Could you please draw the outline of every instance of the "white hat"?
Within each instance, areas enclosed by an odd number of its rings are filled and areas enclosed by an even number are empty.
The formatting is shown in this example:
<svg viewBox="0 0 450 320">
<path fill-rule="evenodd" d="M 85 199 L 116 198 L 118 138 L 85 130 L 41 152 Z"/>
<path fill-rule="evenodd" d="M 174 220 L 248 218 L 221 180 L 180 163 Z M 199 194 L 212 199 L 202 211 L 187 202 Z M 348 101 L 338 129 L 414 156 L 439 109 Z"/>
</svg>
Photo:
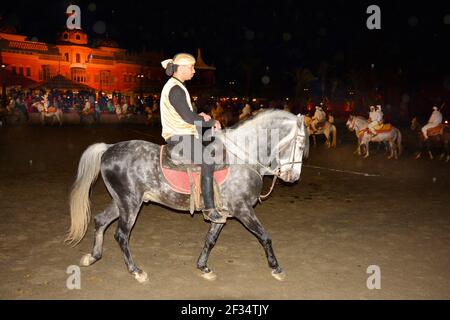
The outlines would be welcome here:
<svg viewBox="0 0 450 320">
<path fill-rule="evenodd" d="M 376 109 L 375 108 L 372 104 L 370 107 L 370 110 Z"/>
<path fill-rule="evenodd" d="M 165 70 L 170 62 L 171 63 L 177 65 L 194 65 L 196 62 L 195 58 L 190 54 L 186 53 L 180 53 L 176 55 L 175 55 L 173 59 L 167 59 L 161 62 L 161 66 L 162 65 Z"/>
<path fill-rule="evenodd" d="M 437 106 L 433 106 L 433 110 L 436 110 L 437 112 L 438 108 Z"/>
<path fill-rule="evenodd" d="M 381 105 L 377 105 L 377 107 L 376 105 L 377 109 L 381 110 Z"/>
</svg>

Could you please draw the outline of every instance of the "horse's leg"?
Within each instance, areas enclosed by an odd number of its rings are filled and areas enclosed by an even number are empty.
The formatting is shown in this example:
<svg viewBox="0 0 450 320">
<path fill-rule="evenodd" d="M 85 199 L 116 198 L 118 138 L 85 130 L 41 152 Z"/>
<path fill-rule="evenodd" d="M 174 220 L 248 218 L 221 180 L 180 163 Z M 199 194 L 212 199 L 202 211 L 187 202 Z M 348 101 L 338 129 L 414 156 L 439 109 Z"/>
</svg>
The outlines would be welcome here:
<svg viewBox="0 0 450 320">
<path fill-rule="evenodd" d="M 314 134 L 312 135 L 313 139 L 313 143 L 314 147 L 317 147 L 316 139 L 316 135 Z"/>
<path fill-rule="evenodd" d="M 333 135 L 332 147 L 334 147 L 335 149 L 337 142 L 337 130 L 335 126 L 333 124 L 331 128 L 332 130 L 332 137 Z"/>
<path fill-rule="evenodd" d="M 269 267 L 272 269 L 271 273 L 273 277 L 280 281 L 284 280 L 286 275 L 282 269 L 279 265 L 274 253 L 272 245 L 272 241 L 270 237 L 256 216 L 253 207 L 247 208 L 242 208 L 234 214 L 234 217 L 238 219 L 247 229 L 255 235 L 260 243 L 264 248 Z"/>
<path fill-rule="evenodd" d="M 355 154 L 359 154 L 357 155 L 361 156 L 361 139 L 358 135 L 357 138 L 357 147 L 354 153 Z"/>
<path fill-rule="evenodd" d="M 328 130 L 324 130 L 324 134 L 326 138 L 326 144 L 327 148 L 330 148 L 331 146 L 330 135 L 330 131 Z"/>
<path fill-rule="evenodd" d="M 114 237 L 118 243 L 121 248 L 128 271 L 133 274 L 136 280 L 141 283 L 144 283 L 148 281 L 147 273 L 138 268 L 133 261 L 131 253 L 129 247 L 129 239 L 131 231 L 136 219 L 141 206 L 142 202 L 138 200 L 135 196 L 128 195 L 127 200 L 121 200 L 119 206 L 119 217 L 118 226 Z"/>
<path fill-rule="evenodd" d="M 367 142 L 365 143 L 361 143 L 361 145 L 364 145 L 365 149 L 365 155 L 362 157 L 367 158 L 369 157 L 369 143 L 371 142 Z"/>
<path fill-rule="evenodd" d="M 390 155 L 389 153 L 388 159 L 392 159 L 394 157 L 396 159 L 398 159 L 396 151 L 396 147 L 395 142 L 394 140 L 390 140 L 389 143 L 390 151 Z"/>
<path fill-rule="evenodd" d="M 93 249 L 91 254 L 87 254 L 82 257 L 80 263 L 81 266 L 87 266 L 91 265 L 97 261 L 101 259 L 103 246 L 104 231 L 112 221 L 118 218 L 119 214 L 119 210 L 114 200 L 102 213 L 98 214 L 95 218 L 95 239 Z"/>
<path fill-rule="evenodd" d="M 202 277 L 208 280 L 215 280 L 216 276 L 207 266 L 207 263 L 210 253 L 214 246 L 222 229 L 224 224 L 211 223 L 210 228 L 206 236 L 205 243 L 202 251 L 197 262 L 197 267 L 202 273 Z"/>
<path fill-rule="evenodd" d="M 63 115 L 62 111 L 58 113 L 57 116 L 59 123 L 60 126 L 62 126 L 63 122 Z"/>
</svg>

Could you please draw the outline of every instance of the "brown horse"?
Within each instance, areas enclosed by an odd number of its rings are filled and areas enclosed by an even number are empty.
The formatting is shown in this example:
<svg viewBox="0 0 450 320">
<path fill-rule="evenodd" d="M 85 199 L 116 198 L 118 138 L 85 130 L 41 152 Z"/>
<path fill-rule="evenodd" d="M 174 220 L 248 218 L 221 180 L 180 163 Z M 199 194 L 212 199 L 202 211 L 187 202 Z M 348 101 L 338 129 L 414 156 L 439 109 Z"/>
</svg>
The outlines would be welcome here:
<svg viewBox="0 0 450 320">
<path fill-rule="evenodd" d="M 416 133 L 418 141 L 419 149 L 415 155 L 415 159 L 419 159 L 422 155 L 423 152 L 427 152 L 431 160 L 434 159 L 431 149 L 434 147 L 442 148 L 442 152 L 439 158 L 441 161 L 445 157 L 447 163 L 450 159 L 450 125 L 446 124 L 442 124 L 435 128 L 428 129 L 428 138 L 426 141 L 421 130 L 422 126 L 418 121 L 417 117 L 414 117 L 411 122 L 411 129 Z"/>
</svg>

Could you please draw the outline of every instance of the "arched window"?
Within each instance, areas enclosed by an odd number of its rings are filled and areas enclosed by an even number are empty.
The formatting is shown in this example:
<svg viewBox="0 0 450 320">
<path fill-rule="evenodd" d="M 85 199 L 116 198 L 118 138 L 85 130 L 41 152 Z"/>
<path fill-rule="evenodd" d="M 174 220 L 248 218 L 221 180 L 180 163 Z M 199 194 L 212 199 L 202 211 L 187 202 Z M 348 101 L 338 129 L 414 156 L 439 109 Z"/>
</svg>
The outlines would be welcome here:
<svg viewBox="0 0 450 320">
<path fill-rule="evenodd" d="M 76 40 L 80 40 L 80 35 L 78 33 L 76 36 Z"/>
<path fill-rule="evenodd" d="M 64 59 L 65 61 L 69 61 L 69 53 L 66 52 L 64 55 Z"/>
</svg>

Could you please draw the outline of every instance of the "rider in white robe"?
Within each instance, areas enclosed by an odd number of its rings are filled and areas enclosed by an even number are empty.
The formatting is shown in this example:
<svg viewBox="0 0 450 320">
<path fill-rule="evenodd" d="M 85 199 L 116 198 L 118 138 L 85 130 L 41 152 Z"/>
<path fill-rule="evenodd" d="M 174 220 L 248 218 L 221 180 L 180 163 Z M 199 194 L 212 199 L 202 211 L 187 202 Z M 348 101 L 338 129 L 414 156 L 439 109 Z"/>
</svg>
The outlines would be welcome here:
<svg viewBox="0 0 450 320">
<path fill-rule="evenodd" d="M 442 123 L 443 118 L 442 114 L 438 109 L 438 107 L 434 106 L 433 109 L 433 111 L 429 119 L 427 124 L 423 126 L 421 130 L 424 136 L 425 140 L 428 139 L 427 132 L 428 129 L 436 127 Z"/>
<path fill-rule="evenodd" d="M 322 108 L 320 106 L 316 106 L 316 110 L 314 115 L 312 118 L 311 126 L 314 133 L 317 129 L 316 126 L 320 123 L 324 122 L 326 119 L 326 115 Z"/>
<path fill-rule="evenodd" d="M 377 126 L 383 123 L 383 113 L 380 105 L 377 105 L 376 110 L 372 112 L 371 113 L 370 117 L 371 121 L 369 125 L 368 126 L 369 129 L 374 136 L 377 134 L 375 128 Z"/>
</svg>

